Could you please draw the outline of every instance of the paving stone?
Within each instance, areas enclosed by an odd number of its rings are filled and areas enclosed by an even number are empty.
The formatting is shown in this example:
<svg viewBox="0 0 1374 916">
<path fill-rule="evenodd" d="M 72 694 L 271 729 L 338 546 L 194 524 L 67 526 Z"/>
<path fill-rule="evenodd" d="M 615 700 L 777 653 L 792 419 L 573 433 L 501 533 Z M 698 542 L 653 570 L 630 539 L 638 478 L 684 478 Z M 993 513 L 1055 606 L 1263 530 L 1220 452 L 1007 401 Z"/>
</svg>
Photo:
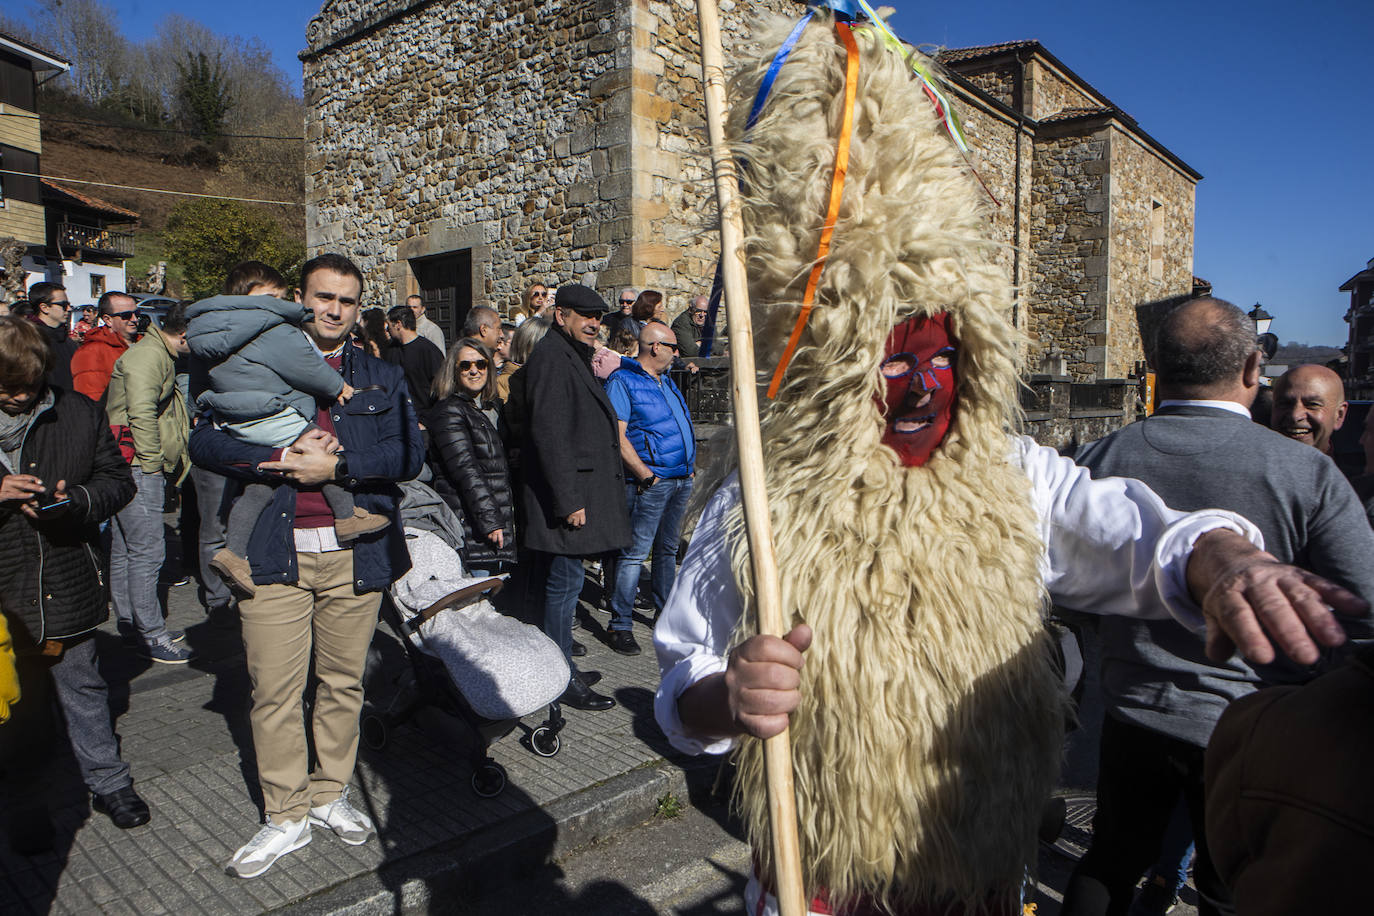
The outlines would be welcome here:
<svg viewBox="0 0 1374 916">
<path fill-rule="evenodd" d="M 562 749 L 555 758 L 538 758 L 520 743 L 521 728 L 493 743 L 489 753 L 508 770 L 508 789 L 495 799 L 480 799 L 470 790 L 472 737 L 448 717 L 425 714 L 396 729 L 384 754 L 360 753 L 355 791 L 379 824 L 380 840 L 355 848 L 318 829 L 311 845 L 283 860 L 261 878 L 247 881 L 226 876 L 223 864 L 259 828 L 259 815 L 240 760 L 252 747 L 238 748 L 223 710 L 239 717 L 246 706 L 247 679 L 240 649 L 173 672 L 109 650 L 101 660 L 115 686 L 130 678 L 128 708 L 116 713 L 123 753 L 155 817 L 147 827 L 118 831 L 105 816 L 92 813 L 69 749 L 60 749 L 49 770 L 54 821 L 66 854 L 21 860 L 0 843 L 0 913 L 257 914 L 309 897 L 403 857 L 440 846 L 538 805 L 545 805 L 659 757 L 635 732 L 658 735 L 647 706 L 657 675 L 652 653 L 625 659 L 588 636 L 587 668 L 603 671 L 602 689 L 625 698 L 619 707 L 603 714 L 567 710 Z M 181 629 L 203 626 L 203 612 L 190 589 L 171 590 L 168 623 Z M 525 719 L 527 728 L 540 726 L 548 713 L 543 709 Z M 246 717 L 235 722 L 246 741 Z M 640 624 L 637 635 L 646 643 L 649 631 Z"/>
</svg>

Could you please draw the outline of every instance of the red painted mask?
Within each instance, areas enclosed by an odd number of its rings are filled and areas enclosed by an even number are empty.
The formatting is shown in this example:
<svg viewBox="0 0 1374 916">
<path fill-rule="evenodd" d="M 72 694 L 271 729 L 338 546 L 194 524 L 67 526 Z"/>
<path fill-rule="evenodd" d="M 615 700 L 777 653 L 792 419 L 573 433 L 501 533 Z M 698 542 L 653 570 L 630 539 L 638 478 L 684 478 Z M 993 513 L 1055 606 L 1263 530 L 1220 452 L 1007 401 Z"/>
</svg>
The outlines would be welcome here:
<svg viewBox="0 0 1374 916">
<path fill-rule="evenodd" d="M 896 451 L 905 467 L 922 466 L 944 439 L 954 416 L 956 401 L 956 364 L 957 348 L 948 331 L 948 313 L 941 313 L 931 317 L 919 316 L 908 319 L 895 327 L 888 338 L 880 371 L 886 386 L 883 408 L 887 426 L 882 442 Z"/>
</svg>

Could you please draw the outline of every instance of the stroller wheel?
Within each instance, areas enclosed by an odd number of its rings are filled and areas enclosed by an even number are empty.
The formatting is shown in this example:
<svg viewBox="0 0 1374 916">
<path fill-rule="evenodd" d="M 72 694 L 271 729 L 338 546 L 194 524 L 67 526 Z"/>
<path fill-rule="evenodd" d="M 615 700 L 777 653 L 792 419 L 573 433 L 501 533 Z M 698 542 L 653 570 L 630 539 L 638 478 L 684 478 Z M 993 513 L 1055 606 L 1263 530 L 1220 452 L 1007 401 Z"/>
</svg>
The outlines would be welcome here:
<svg viewBox="0 0 1374 916">
<path fill-rule="evenodd" d="M 374 751 L 379 751 L 385 748 L 389 738 L 387 725 L 381 717 L 375 714 L 368 713 L 363 715 L 360 722 L 360 736 L 365 746 Z"/>
<path fill-rule="evenodd" d="M 560 739 L 556 731 L 548 726 L 540 726 L 530 733 L 529 740 L 531 749 L 538 755 L 542 757 L 552 757 L 558 754 L 561 746 Z"/>
<path fill-rule="evenodd" d="M 507 781 L 507 775 L 503 766 L 493 761 L 487 761 L 472 774 L 471 785 L 474 793 L 483 798 L 490 798 L 499 795 L 505 788 Z"/>
</svg>

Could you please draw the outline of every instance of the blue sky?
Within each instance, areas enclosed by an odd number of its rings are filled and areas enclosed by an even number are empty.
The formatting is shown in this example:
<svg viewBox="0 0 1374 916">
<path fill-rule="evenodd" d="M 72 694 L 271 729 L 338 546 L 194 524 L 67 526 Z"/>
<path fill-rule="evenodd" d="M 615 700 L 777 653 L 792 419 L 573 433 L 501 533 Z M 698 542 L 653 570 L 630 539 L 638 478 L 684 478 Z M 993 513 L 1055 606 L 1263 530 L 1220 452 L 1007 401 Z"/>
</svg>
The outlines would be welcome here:
<svg viewBox="0 0 1374 916">
<path fill-rule="evenodd" d="M 1348 296 L 1336 288 L 1374 257 L 1374 121 L 1368 113 L 1369 54 L 1374 45 L 1374 20 L 1365 4 L 1348 0 L 1309 0 L 1303 4 L 1270 0 L 1154 0 L 1061 0 L 916 3 L 912 0 L 886 0 L 898 10 L 891 24 L 908 41 L 957 47 L 1033 37 L 1132 116 L 1146 130 L 1205 176 L 1198 189 L 1194 272 L 1212 282 L 1217 294 L 1247 308 L 1259 301 L 1275 318 L 1273 330 L 1283 340 L 1339 345 L 1345 343 Z M 305 27 L 320 7 L 314 0 L 239 0 L 233 4 L 203 0 L 108 0 L 124 19 L 127 36 L 145 38 L 167 12 L 180 12 L 219 31 L 260 38 L 273 52 L 285 72 L 298 77 Z"/>
</svg>

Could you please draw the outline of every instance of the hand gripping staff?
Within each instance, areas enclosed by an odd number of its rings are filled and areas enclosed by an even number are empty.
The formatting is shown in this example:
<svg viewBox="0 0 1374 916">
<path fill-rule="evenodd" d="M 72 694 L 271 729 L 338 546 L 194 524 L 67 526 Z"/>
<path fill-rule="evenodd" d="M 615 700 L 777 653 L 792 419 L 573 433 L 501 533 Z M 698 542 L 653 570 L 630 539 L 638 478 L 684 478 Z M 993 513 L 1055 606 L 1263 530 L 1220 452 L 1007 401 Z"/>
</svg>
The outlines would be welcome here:
<svg viewBox="0 0 1374 916">
<path fill-rule="evenodd" d="M 748 292 L 741 246 L 743 237 L 736 166 L 725 144 L 726 87 L 717 0 L 698 0 L 704 95 L 711 152 L 721 223 L 721 259 L 731 350 L 732 387 L 743 508 L 754 578 L 760 633 L 783 636 L 781 590 L 767 501 L 755 376 L 755 364 Z M 789 737 L 787 730 L 765 741 L 765 761 L 777 896 L 782 916 L 806 916 Z"/>
</svg>

